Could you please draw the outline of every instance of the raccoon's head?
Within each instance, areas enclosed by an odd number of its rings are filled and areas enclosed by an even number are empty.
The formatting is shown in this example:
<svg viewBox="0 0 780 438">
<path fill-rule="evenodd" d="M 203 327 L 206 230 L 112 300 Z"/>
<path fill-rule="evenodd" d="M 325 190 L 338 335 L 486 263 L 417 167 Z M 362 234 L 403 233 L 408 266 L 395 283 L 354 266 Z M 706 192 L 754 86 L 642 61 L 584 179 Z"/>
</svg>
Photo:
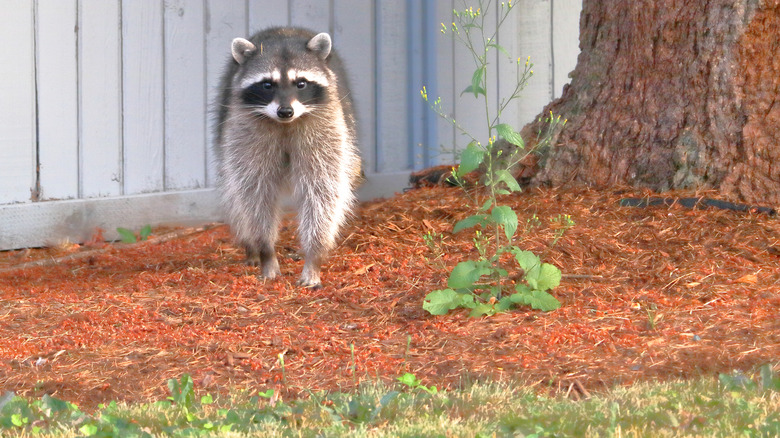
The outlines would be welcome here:
<svg viewBox="0 0 780 438">
<path fill-rule="evenodd" d="M 308 113 L 315 111 L 327 103 L 329 98 L 327 90 L 332 81 L 332 75 L 327 66 L 327 59 L 330 54 L 332 45 L 330 36 L 326 33 L 321 33 L 309 39 L 291 38 L 274 38 L 259 42 L 259 46 L 243 38 L 236 38 L 232 44 L 233 59 L 241 66 L 239 80 L 241 103 L 254 113 L 280 123 L 289 123 Z"/>
</svg>

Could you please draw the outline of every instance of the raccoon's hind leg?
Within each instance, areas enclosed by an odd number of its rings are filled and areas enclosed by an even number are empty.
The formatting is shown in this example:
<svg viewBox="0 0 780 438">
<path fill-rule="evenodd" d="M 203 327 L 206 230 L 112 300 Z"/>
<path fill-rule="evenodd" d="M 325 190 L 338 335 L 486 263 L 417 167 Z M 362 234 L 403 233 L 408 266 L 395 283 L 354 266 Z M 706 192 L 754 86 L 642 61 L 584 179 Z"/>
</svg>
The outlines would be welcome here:
<svg viewBox="0 0 780 438">
<path fill-rule="evenodd" d="M 266 279 L 273 279 L 280 274 L 280 267 L 275 253 L 273 241 L 266 240 L 250 245 L 244 245 L 246 252 L 246 261 L 248 265 L 261 268 L 261 276 Z"/>
</svg>

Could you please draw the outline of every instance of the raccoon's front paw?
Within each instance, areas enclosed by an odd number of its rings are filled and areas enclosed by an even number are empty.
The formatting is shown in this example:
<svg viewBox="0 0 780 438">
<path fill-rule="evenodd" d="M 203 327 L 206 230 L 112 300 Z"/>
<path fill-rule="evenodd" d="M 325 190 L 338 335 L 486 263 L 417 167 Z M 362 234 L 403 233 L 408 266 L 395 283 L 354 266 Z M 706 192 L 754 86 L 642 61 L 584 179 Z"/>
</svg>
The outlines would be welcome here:
<svg viewBox="0 0 780 438">
<path fill-rule="evenodd" d="M 247 256 L 246 260 L 245 261 L 246 265 L 253 267 L 257 267 L 261 266 L 261 261 L 259 255 L 256 255 L 252 256 Z"/>
<path fill-rule="evenodd" d="M 314 289 L 318 289 L 322 287 L 320 279 L 319 272 L 312 269 L 308 269 L 307 270 L 305 266 L 303 272 L 297 283 L 298 286 Z"/>
<path fill-rule="evenodd" d="M 278 262 L 274 257 L 273 259 L 268 261 L 263 264 L 261 278 L 271 280 L 282 274 L 281 273 Z"/>
<path fill-rule="evenodd" d="M 312 289 L 318 289 L 322 288 L 322 283 L 318 280 L 315 282 L 301 278 L 296 282 L 296 285 L 302 287 Z"/>
</svg>

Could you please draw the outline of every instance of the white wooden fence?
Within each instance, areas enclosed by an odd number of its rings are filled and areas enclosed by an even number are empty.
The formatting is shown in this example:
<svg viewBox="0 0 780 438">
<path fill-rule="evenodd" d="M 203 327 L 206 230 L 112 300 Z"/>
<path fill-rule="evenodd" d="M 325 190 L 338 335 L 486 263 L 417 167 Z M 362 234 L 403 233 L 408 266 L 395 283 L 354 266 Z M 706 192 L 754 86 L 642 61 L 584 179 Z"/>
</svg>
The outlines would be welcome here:
<svg viewBox="0 0 780 438">
<path fill-rule="evenodd" d="M 47 245 L 63 240 L 83 241 L 99 226 L 111 237 L 116 226 L 137 227 L 147 224 L 196 222 L 221 219 L 215 191 L 209 103 L 214 101 L 219 74 L 229 54 L 230 40 L 271 25 L 294 25 L 329 31 L 349 70 L 358 113 L 361 149 L 368 180 L 361 190 L 362 199 L 391 195 L 407 185 L 408 171 L 441 162 L 451 162 L 453 157 L 439 152 L 465 143 L 450 125 L 436 119 L 418 95 L 423 84 L 431 95 L 442 96 L 445 108 L 476 133 L 485 131 L 474 96 L 459 96 L 474 71 L 466 51 L 438 31 L 442 23 L 451 23 L 453 7 L 461 8 L 461 0 L 89 0 L 0 0 L 0 249 Z M 561 89 L 576 62 L 580 0 L 519 0 L 513 18 L 503 25 L 498 42 L 518 57 L 532 56 L 535 74 L 521 101 L 504 112 L 503 119 L 519 127 L 532 119 Z M 515 82 L 515 63 L 500 56 L 491 60 L 491 102 Z M 495 26 L 495 13 L 488 18 L 488 26 Z"/>
</svg>

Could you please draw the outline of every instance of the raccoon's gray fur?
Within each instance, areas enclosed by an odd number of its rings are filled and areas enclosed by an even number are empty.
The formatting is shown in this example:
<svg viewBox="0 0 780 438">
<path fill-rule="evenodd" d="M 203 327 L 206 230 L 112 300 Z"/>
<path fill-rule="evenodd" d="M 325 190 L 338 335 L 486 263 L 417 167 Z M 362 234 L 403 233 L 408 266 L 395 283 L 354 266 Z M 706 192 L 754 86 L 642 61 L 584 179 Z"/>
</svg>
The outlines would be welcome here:
<svg viewBox="0 0 780 438">
<path fill-rule="evenodd" d="M 250 39 L 236 38 L 232 44 L 232 57 L 222 78 L 215 136 L 219 171 L 219 186 L 227 219 L 238 241 L 246 250 L 248 264 L 261 266 L 262 277 L 273 279 L 280 271 L 274 248 L 279 224 L 279 202 L 283 191 L 289 188 L 298 209 L 298 236 L 306 260 L 298 284 L 307 287 L 318 287 L 320 283 L 320 266 L 327 252 L 335 246 L 335 240 L 355 201 L 353 192 L 360 173 L 360 161 L 355 144 L 355 124 L 351 98 L 342 61 L 332 49 L 331 37 L 326 33 L 317 34 L 300 28 L 271 28 L 255 34 Z"/>
</svg>

